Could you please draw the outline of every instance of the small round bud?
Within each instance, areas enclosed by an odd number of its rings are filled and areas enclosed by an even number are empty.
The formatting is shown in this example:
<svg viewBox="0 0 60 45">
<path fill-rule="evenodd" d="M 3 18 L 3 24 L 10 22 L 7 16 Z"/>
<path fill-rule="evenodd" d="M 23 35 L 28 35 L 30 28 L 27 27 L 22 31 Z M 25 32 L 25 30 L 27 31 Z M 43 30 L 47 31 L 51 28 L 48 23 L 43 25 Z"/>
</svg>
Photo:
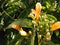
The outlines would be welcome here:
<svg viewBox="0 0 60 45">
<path fill-rule="evenodd" d="M 27 32 L 22 30 L 19 31 L 19 32 L 21 36 L 28 36 Z"/>
<path fill-rule="evenodd" d="M 38 25 L 36 21 L 33 20 L 32 22 L 36 27 Z"/>
<path fill-rule="evenodd" d="M 51 37 L 50 32 L 46 32 L 48 33 L 45 35 L 45 37 L 47 40 L 51 40 Z"/>
<path fill-rule="evenodd" d="M 31 30 L 30 32 L 29 30 L 29 34 L 32 34 Z"/>
<path fill-rule="evenodd" d="M 31 14 L 27 16 L 33 19 L 36 17 L 32 14 L 34 13 L 29 13 Z"/>
</svg>

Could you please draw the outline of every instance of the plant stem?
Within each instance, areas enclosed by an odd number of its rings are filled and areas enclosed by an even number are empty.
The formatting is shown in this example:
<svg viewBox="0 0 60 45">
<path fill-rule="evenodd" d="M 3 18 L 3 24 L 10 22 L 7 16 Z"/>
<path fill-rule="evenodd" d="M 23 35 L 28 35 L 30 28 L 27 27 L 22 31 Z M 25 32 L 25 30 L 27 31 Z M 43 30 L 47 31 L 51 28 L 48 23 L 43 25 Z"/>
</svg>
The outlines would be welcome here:
<svg viewBox="0 0 60 45">
<path fill-rule="evenodd" d="M 31 45 L 34 45 L 35 35 L 36 28 L 34 24 L 34 27 L 33 34 L 31 38 L 32 38 L 31 41 Z"/>
</svg>

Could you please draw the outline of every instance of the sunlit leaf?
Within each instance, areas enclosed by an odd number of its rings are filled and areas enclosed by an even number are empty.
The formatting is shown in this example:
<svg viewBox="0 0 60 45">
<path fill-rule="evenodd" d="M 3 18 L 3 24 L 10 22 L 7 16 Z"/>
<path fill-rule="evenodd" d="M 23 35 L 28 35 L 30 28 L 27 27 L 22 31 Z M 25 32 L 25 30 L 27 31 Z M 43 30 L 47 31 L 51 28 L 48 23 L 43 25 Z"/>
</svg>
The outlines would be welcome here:
<svg viewBox="0 0 60 45">
<path fill-rule="evenodd" d="M 7 28 L 13 28 L 11 26 L 13 25 L 11 24 L 16 24 L 21 26 L 22 27 L 31 28 L 32 27 L 32 23 L 31 20 L 25 19 L 18 19 L 16 20 L 10 24 Z"/>
<path fill-rule="evenodd" d="M 50 22 L 51 20 L 51 23 L 53 23 L 57 21 L 56 17 L 55 17 L 52 15 L 47 14 L 47 17 Z"/>
</svg>

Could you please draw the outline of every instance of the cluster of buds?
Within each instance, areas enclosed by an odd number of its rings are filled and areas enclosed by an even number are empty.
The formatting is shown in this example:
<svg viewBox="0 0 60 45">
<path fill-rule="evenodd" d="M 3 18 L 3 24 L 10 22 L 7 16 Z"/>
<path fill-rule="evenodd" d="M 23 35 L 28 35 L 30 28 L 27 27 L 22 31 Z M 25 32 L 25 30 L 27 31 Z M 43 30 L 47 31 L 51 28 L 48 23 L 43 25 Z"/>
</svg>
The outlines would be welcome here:
<svg viewBox="0 0 60 45">
<path fill-rule="evenodd" d="M 38 38 L 39 40 L 37 41 L 49 40 L 51 40 L 51 35 L 49 31 L 44 35 L 39 35 Z"/>
<path fill-rule="evenodd" d="M 60 22 L 56 22 L 55 24 L 54 22 L 54 20 L 52 20 L 52 23 L 54 23 L 54 24 L 50 25 L 49 23 L 49 19 L 46 18 L 49 17 L 45 15 L 41 17 L 41 18 L 45 20 L 42 20 L 46 22 L 44 22 L 45 24 L 44 25 L 40 25 L 41 28 L 45 28 L 45 27 L 42 26 L 46 25 L 46 34 L 45 33 L 44 37 L 46 40 L 51 40 L 51 32 L 49 31 L 54 31 L 60 28 Z M 36 26 L 38 26 L 39 19 L 40 19 L 41 9 L 42 7 L 40 3 L 38 3 L 40 2 L 36 3 L 36 5 L 35 9 L 31 9 L 32 12 L 30 13 L 29 17 L 33 18 L 32 19 L 32 23 Z M 42 36 L 41 34 L 39 37 L 40 41 L 42 37 Z M 40 24 L 41 24 L 41 23 L 40 22 Z"/>
</svg>

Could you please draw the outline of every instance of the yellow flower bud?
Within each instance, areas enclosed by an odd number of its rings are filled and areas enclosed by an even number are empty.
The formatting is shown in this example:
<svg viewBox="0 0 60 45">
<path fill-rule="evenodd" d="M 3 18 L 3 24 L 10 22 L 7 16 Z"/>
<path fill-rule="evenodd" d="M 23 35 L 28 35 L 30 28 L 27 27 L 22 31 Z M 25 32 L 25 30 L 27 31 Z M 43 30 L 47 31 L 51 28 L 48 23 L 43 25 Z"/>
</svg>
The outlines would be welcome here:
<svg viewBox="0 0 60 45">
<path fill-rule="evenodd" d="M 32 22 L 35 26 L 39 26 L 38 25 L 36 21 L 32 21 Z"/>
<path fill-rule="evenodd" d="M 30 32 L 29 30 L 29 34 L 32 34 L 31 30 Z"/>
<path fill-rule="evenodd" d="M 26 31 L 25 32 L 22 28 L 19 32 L 21 36 L 28 36 L 29 35 Z"/>
<path fill-rule="evenodd" d="M 27 16 L 30 17 L 33 19 L 35 18 L 33 14 L 31 12 L 30 15 Z"/>
<path fill-rule="evenodd" d="M 48 33 L 45 35 L 45 37 L 47 40 L 51 40 L 51 37 L 50 32 L 46 32 Z"/>
</svg>

